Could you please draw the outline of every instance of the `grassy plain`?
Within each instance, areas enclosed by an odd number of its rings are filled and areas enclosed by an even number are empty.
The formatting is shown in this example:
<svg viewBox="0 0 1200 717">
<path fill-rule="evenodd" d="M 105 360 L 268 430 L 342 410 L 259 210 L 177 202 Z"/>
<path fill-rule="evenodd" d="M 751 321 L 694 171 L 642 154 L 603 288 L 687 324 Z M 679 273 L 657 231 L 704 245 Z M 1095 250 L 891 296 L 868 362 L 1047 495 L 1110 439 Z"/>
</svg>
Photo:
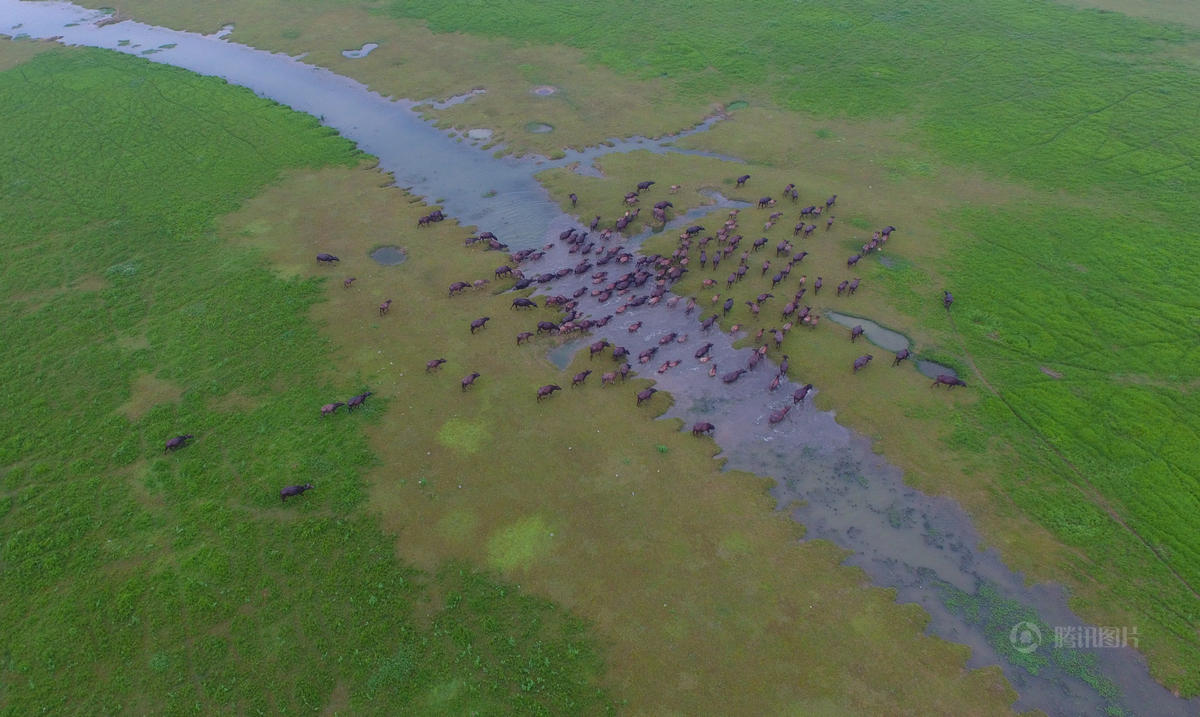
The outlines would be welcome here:
<svg viewBox="0 0 1200 717">
<path fill-rule="evenodd" d="M 349 145 L 307 118 L 214 80 L 104 51 L 55 50 L 0 74 L 0 101 L 13 110 L 0 149 L 6 171 L 3 251 L 5 369 L 21 411 L 2 416 L 2 571 L 3 707 L 14 712 L 246 712 L 320 709 L 332 713 L 604 713 L 623 703 L 631 713 L 1004 713 L 1014 694 L 996 669 L 964 671 L 965 649 L 922 634 L 926 616 L 839 564 L 844 554 L 825 543 L 796 544 L 800 528 L 772 510 L 761 479 L 718 471 L 711 446 L 653 418 L 666 400 L 632 414 L 633 384 L 603 391 L 594 384 L 538 405 L 532 388 L 566 376 L 544 360 L 545 342 L 517 348 L 511 336 L 535 319 L 489 291 L 448 299 L 444 287 L 456 278 L 487 275 L 495 256 L 466 250 L 453 223 L 417 232 L 414 219 L 425 210 L 365 165 Z M 367 388 L 376 392 L 362 410 L 321 419 L 317 407 Z M 382 242 L 402 245 L 410 258 L 394 268 L 374 265 L 366 253 Z M 279 486 L 312 481 L 316 489 L 285 504 L 276 502 Z M 186 449 L 164 455 L 162 440 L 183 431 L 197 436 Z M 472 392 L 458 391 L 458 377 L 474 367 L 484 374 Z M 439 374 L 424 373 L 424 360 L 439 353 L 451 359 Z M 314 264 L 318 249 L 343 257 L 336 270 Z M 472 338 L 465 323 L 481 313 L 494 320 Z M 387 317 L 374 310 L 386 295 L 399 299 Z"/>
<path fill-rule="evenodd" d="M 968 371 L 982 387 L 958 411 L 932 416 L 946 440 L 941 462 L 909 462 L 892 447 L 924 440 L 931 427 L 915 421 L 884 422 L 864 404 L 838 403 L 839 416 L 882 441 L 923 487 L 950 493 L 970 506 L 1010 563 L 1070 586 L 1080 612 L 1101 624 L 1137 624 L 1155 675 L 1186 694 L 1198 694 L 1200 538 L 1190 518 L 1198 504 L 1197 411 L 1196 263 L 1188 260 L 1188 242 L 1199 222 L 1196 117 L 1200 112 L 1196 29 L 1187 5 L 1161 4 L 1178 26 L 1050 2 L 979 1 L 907 4 L 831 1 L 798 9 L 791 3 L 659 3 L 653 16 L 627 3 L 255 3 L 250 9 L 223 5 L 238 26 L 233 39 L 292 52 L 314 50 L 309 59 L 363 79 L 384 93 L 441 97 L 483 84 L 490 92 L 445 112 L 447 124 L 494 127 L 513 151 L 546 151 L 628 133 L 652 134 L 690 124 L 718 101 L 745 99 L 771 125 L 730 123 L 687 143 L 737 154 L 791 182 L 864 200 L 863 222 L 893 223 L 922 240 L 888 248 L 904 257 L 901 268 L 864 277 L 884 289 L 869 312 Z M 191 4 L 141 2 L 122 5 L 139 18 L 211 31 L 221 24 Z M 859 186 L 829 185 L 826 176 L 885 178 L 868 198 Z M 365 60 L 345 60 L 336 52 L 370 39 L 383 45 Z M 949 323 L 936 300 L 943 284 L 960 299 Z M 544 99 L 528 94 L 532 83 L 557 84 L 564 92 Z M 1040 524 L 1035 543 L 1058 543 L 1055 551 L 1037 551 L 1021 526 Z M 522 131 L 531 120 L 549 122 L 556 131 L 540 136 Z M 973 179 L 979 173 L 1003 184 L 994 192 Z M 400 18 L 394 26 L 379 22 L 370 12 Z M 1147 13 L 1124 1 L 1111 7 Z M 893 205 L 913 207 L 896 220 Z M 486 61 L 464 49 L 486 48 Z"/>
</svg>

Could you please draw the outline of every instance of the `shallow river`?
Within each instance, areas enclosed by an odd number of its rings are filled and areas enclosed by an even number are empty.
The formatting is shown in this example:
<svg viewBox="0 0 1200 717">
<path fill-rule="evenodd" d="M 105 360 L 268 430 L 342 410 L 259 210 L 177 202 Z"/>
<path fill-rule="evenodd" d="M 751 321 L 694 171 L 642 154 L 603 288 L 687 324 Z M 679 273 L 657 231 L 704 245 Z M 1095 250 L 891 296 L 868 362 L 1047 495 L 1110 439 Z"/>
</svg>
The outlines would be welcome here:
<svg viewBox="0 0 1200 717">
<path fill-rule="evenodd" d="M 706 334 L 699 326 L 700 310 L 687 317 L 681 303 L 674 308 L 646 305 L 620 313 L 588 340 L 607 338 L 636 355 L 669 331 L 689 335 L 688 342 L 667 344 L 646 366 L 631 362 L 677 400 L 668 416 L 717 424 L 715 436 L 730 467 L 777 478 L 774 494 L 781 506 L 802 505 L 791 514 L 806 526 L 808 538 L 827 539 L 853 552 L 846 563 L 862 568 L 877 585 L 896 589 L 899 602 L 917 602 L 931 614 L 930 633 L 971 647 L 970 667 L 999 664 L 1020 694 L 1017 709 L 1041 709 L 1052 715 L 1096 715 L 1117 707 L 1143 716 L 1200 714 L 1200 700 L 1181 701 L 1152 680 L 1140 655 L 1129 648 L 1079 649 L 1055 648 L 1053 630 L 1086 627 L 1067 607 L 1062 590 L 1045 584 L 1028 587 L 991 552 L 977 549 L 981 542 L 967 515 L 952 501 L 925 495 L 904 485 L 901 471 L 873 452 L 869 441 L 838 424 L 833 413 L 815 410 L 808 399 L 777 425 L 768 425 L 769 412 L 790 405 L 797 384 L 786 382 L 774 393 L 766 387 L 778 369 L 767 360 L 732 384 L 708 376 L 709 363 L 701 363 L 692 356 L 700 344 L 712 341 L 711 357 L 723 373 L 745 365 L 750 350 L 734 350 L 732 338 L 715 329 Z M 65 3 L 0 0 L 0 34 L 60 39 L 63 43 L 107 48 L 218 77 L 316 117 L 380 159 L 381 169 L 394 173 L 397 184 L 439 205 L 459 222 L 492 231 L 514 249 L 555 244 L 527 273 L 546 272 L 580 262 L 556 238 L 564 229 L 580 226 L 555 205 L 533 175 L 546 168 L 578 163 L 580 174 L 593 173 L 592 160 L 610 153 L 643 150 L 670 153 L 673 137 L 657 140 L 635 138 L 568 154 L 562 159 L 495 157 L 493 152 L 435 128 L 412 110 L 419 102 L 383 97 L 357 82 L 286 56 L 261 51 L 224 40 L 227 30 L 206 37 L 127 21 L 96 26 L 105 15 Z M 1082 656 L 1095 661 L 1093 670 L 1119 687 L 1119 697 L 1107 699 L 1059 663 Z M 541 292 L 568 295 L 589 283 L 590 271 L 539 286 Z M 1005 658 L 1015 647 L 1050 658 L 1034 675 Z M 611 313 L 629 297 L 614 297 L 603 305 L 585 294 L 580 309 L 596 318 Z M 999 615 L 1015 605 L 1037 623 L 1008 625 Z M 947 605 L 986 595 L 972 619 Z M 677 218 L 669 228 L 684 226 L 712 210 L 711 206 Z M 660 375 L 653 370 L 669 358 L 682 363 Z M 718 119 L 708 118 L 687 132 L 702 132 Z M 630 269 L 613 263 L 606 267 L 614 277 Z M 643 321 L 642 330 L 630 335 L 628 324 Z M 738 205 L 715 194 L 716 206 Z M 571 358 L 561 351 L 558 362 Z"/>
</svg>

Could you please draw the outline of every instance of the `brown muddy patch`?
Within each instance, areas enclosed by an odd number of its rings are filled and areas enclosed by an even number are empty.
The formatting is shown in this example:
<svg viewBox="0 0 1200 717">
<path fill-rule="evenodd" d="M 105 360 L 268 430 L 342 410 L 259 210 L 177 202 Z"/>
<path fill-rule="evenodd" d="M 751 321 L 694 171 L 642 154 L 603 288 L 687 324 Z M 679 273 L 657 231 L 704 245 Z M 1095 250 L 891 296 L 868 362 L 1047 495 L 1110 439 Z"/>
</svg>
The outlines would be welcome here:
<svg viewBox="0 0 1200 717">
<path fill-rule="evenodd" d="M 336 683 L 332 692 L 331 692 L 322 714 L 329 717 L 345 713 L 349 710 L 350 704 L 350 693 L 348 683 L 344 680 Z"/>
<path fill-rule="evenodd" d="M 208 407 L 212 410 L 223 413 L 248 412 L 255 410 L 262 404 L 261 400 L 248 397 L 236 391 L 234 391 L 221 396 L 208 400 Z"/>
<path fill-rule="evenodd" d="M 97 274 L 87 274 L 75 281 L 70 287 L 72 290 L 84 292 L 97 292 L 103 290 L 109 286 L 108 282 L 101 276 Z"/>
<path fill-rule="evenodd" d="M 134 335 L 121 335 L 117 337 L 116 342 L 121 349 L 131 352 L 148 349 L 150 345 L 148 338 L 145 334 L 138 334 Z"/>
<path fill-rule="evenodd" d="M 119 407 L 118 411 L 131 421 L 139 420 L 154 407 L 165 403 L 178 402 L 184 391 L 182 387 L 169 381 L 163 380 L 148 374 L 144 374 L 136 378 L 131 389 L 131 398 Z"/>
<path fill-rule="evenodd" d="M 1039 369 L 1042 373 L 1052 378 L 1057 379 L 1061 379 L 1064 375 L 1045 366 L 1040 366 Z"/>
</svg>

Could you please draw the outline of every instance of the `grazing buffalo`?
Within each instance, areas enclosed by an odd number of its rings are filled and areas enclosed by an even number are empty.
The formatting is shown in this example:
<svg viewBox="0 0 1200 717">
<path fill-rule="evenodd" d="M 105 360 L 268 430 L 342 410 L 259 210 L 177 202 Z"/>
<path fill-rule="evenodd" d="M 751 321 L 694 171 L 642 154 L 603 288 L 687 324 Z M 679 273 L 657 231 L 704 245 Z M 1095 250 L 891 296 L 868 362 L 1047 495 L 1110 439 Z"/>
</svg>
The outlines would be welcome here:
<svg viewBox="0 0 1200 717">
<path fill-rule="evenodd" d="M 452 296 L 457 293 L 461 292 L 470 286 L 467 282 L 457 281 L 449 285 L 448 295 Z"/>
<path fill-rule="evenodd" d="M 836 193 L 830 197 L 830 198 L 826 200 L 826 207 L 831 208 L 835 204 L 837 197 Z"/>
<path fill-rule="evenodd" d="M 475 381 L 481 374 L 477 372 L 473 372 L 461 380 L 461 390 L 465 392 L 467 388 L 473 386 Z"/>
<path fill-rule="evenodd" d="M 748 174 L 740 176 L 736 179 L 736 186 L 740 187 L 744 186 L 744 185 L 751 176 L 751 175 Z"/>
<path fill-rule="evenodd" d="M 615 372 L 607 372 L 602 374 L 601 379 L 601 385 L 614 385 L 617 375 Z"/>
<path fill-rule="evenodd" d="M 943 301 L 945 309 L 949 311 L 954 300 L 952 294 L 948 291 L 944 291 L 944 296 Z"/>
<path fill-rule="evenodd" d="M 511 308 L 537 308 L 537 304 L 533 301 L 527 298 L 520 297 L 513 300 Z"/>
<path fill-rule="evenodd" d="M 561 390 L 560 386 L 552 384 L 544 385 L 538 388 L 537 393 L 537 400 L 539 401 L 552 395 L 554 391 Z"/>
<path fill-rule="evenodd" d="M 348 411 L 352 411 L 356 407 L 361 406 L 369 396 L 373 395 L 373 392 L 368 391 L 350 398 L 346 404 Z"/>
<path fill-rule="evenodd" d="M 344 280 L 343 285 L 344 289 L 348 289 L 356 281 L 356 277 L 349 277 Z"/>
<path fill-rule="evenodd" d="M 648 388 L 637 393 L 637 405 L 640 406 L 643 402 L 651 399 L 654 394 L 659 390 L 655 388 Z"/>
<path fill-rule="evenodd" d="M 747 369 L 738 369 L 732 372 L 724 374 L 721 378 L 724 383 L 731 384 L 735 382 L 742 374 L 746 373 Z"/>
<path fill-rule="evenodd" d="M 321 416 L 324 417 L 336 412 L 336 409 L 344 405 L 344 402 L 337 402 L 323 405 L 320 410 Z"/>
<path fill-rule="evenodd" d="M 340 261 L 338 257 L 331 254 L 325 253 L 321 253 L 316 256 L 317 262 L 328 263 L 338 262 Z"/>
<path fill-rule="evenodd" d="M 757 203 L 758 208 L 764 208 L 775 205 L 775 200 L 769 196 L 765 196 L 760 198 Z"/>
<path fill-rule="evenodd" d="M 571 201 L 573 209 L 577 204 L 578 198 L 575 193 L 570 193 L 568 196 Z"/>
<path fill-rule="evenodd" d="M 292 497 L 302 495 L 305 491 L 313 489 L 313 485 L 310 482 L 309 484 L 299 485 L 293 485 L 287 486 L 280 490 L 281 502 L 286 502 L 287 497 Z"/>
<path fill-rule="evenodd" d="M 793 395 L 793 399 L 794 405 L 804 401 L 807 396 L 814 386 L 810 383 L 796 390 Z"/>
<path fill-rule="evenodd" d="M 856 277 L 851 280 L 848 286 L 848 292 L 851 296 L 855 293 L 860 283 L 860 278 Z"/>
<path fill-rule="evenodd" d="M 606 340 L 601 340 L 590 345 L 589 350 L 589 358 L 593 358 L 597 354 L 602 352 L 607 347 L 611 344 Z"/>
<path fill-rule="evenodd" d="M 427 361 L 426 367 L 426 371 L 429 372 L 437 370 L 440 366 L 446 362 L 446 358 L 437 358 L 432 360 Z"/>
<path fill-rule="evenodd" d="M 896 353 L 892 366 L 898 366 L 901 362 L 907 359 L 911 356 L 909 349 L 905 348 Z"/>
<path fill-rule="evenodd" d="M 164 452 L 173 451 L 178 449 L 184 446 L 188 440 L 192 439 L 194 435 L 188 434 L 184 434 L 172 438 L 166 441 Z"/>
<path fill-rule="evenodd" d="M 845 292 L 849 284 L 848 280 L 844 280 L 838 284 L 836 288 L 836 293 L 839 297 Z"/>
<path fill-rule="evenodd" d="M 724 302 L 723 309 L 725 315 L 727 315 L 732 309 L 734 305 L 734 301 L 731 297 Z"/>
<path fill-rule="evenodd" d="M 931 385 L 931 388 L 940 385 L 944 385 L 951 389 L 955 386 L 966 386 L 965 382 L 955 376 L 947 374 L 939 374 Z"/>
<path fill-rule="evenodd" d="M 587 378 L 592 372 L 591 370 L 585 370 L 574 375 L 572 382 L 572 387 L 576 386 L 581 385 L 585 382 Z"/>
<path fill-rule="evenodd" d="M 769 423 L 772 425 L 779 423 L 785 419 L 791 409 L 791 406 L 787 406 L 772 412 L 769 416 Z"/>
<path fill-rule="evenodd" d="M 480 317 L 470 322 L 470 332 L 473 334 L 479 329 L 484 327 L 486 323 L 490 320 L 490 317 Z"/>
<path fill-rule="evenodd" d="M 625 357 L 629 355 L 628 349 L 622 346 L 614 346 L 612 353 L 612 357 L 614 361 L 618 361 Z"/>
<path fill-rule="evenodd" d="M 512 275 L 512 268 L 508 265 L 502 265 L 494 270 L 494 274 L 496 278 L 500 278 L 504 276 L 508 276 Z"/>
<path fill-rule="evenodd" d="M 855 325 L 851 330 L 850 339 L 853 343 L 860 335 L 861 337 L 864 333 L 864 329 L 862 325 Z"/>
<path fill-rule="evenodd" d="M 642 325 L 642 321 L 637 321 L 630 324 L 627 328 L 628 333 L 635 333 L 640 329 Z"/>
<path fill-rule="evenodd" d="M 517 334 L 516 341 L 518 346 L 519 345 L 530 340 L 533 336 L 533 333 L 529 332 L 521 332 Z"/>
<path fill-rule="evenodd" d="M 706 422 L 699 422 L 694 424 L 691 430 L 693 436 L 711 435 L 715 428 L 713 424 Z"/>
<path fill-rule="evenodd" d="M 818 276 L 813 285 L 814 290 L 814 294 L 818 294 L 823 284 L 823 277 Z"/>
<path fill-rule="evenodd" d="M 379 315 L 382 316 L 386 315 L 389 312 L 392 299 L 389 298 L 379 305 L 378 310 Z"/>
<path fill-rule="evenodd" d="M 862 258 L 861 254 L 855 254 L 847 259 L 847 267 L 851 267 L 858 263 Z"/>
<path fill-rule="evenodd" d="M 637 191 L 640 195 L 641 190 L 642 191 L 648 190 L 652 185 L 656 183 L 655 181 L 645 181 L 637 183 Z"/>
<path fill-rule="evenodd" d="M 868 354 L 858 357 L 853 363 L 853 370 L 855 373 L 866 366 L 873 358 L 873 356 Z"/>
</svg>

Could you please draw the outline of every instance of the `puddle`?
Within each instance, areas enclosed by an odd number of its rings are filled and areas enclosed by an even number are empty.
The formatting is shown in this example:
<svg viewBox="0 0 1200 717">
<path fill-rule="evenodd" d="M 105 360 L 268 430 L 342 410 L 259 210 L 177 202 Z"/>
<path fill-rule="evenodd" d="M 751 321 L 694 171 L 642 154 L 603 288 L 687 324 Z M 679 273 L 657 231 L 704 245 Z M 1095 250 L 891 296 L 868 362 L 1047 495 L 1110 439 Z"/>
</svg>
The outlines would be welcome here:
<svg viewBox="0 0 1200 717">
<path fill-rule="evenodd" d="M 211 36 L 217 39 L 221 39 L 231 35 L 234 30 L 235 25 L 231 24 L 227 24 L 223 26 L 215 33 Z"/>
<path fill-rule="evenodd" d="M 482 128 L 478 128 L 476 129 L 471 129 L 466 133 L 468 137 L 473 140 L 487 140 L 491 138 L 494 130 Z"/>
<path fill-rule="evenodd" d="M 554 128 L 552 125 L 546 123 L 536 122 L 531 122 L 525 125 L 526 131 L 537 134 L 553 132 Z"/>
<path fill-rule="evenodd" d="M 357 59 L 363 58 L 370 54 L 374 50 L 380 46 L 376 43 L 365 43 L 359 50 L 343 50 L 341 54 L 346 58 Z"/>
<path fill-rule="evenodd" d="M 443 110 L 456 105 L 463 103 L 476 96 L 486 94 L 486 88 L 476 88 L 462 94 L 453 96 L 441 101 L 429 100 L 422 103 L 430 105 L 436 110 Z"/>
<path fill-rule="evenodd" d="M 402 248 L 394 246 L 383 246 L 375 249 L 370 252 L 369 256 L 378 263 L 382 265 L 395 265 L 403 263 L 407 259 L 407 255 Z"/>
<path fill-rule="evenodd" d="M 560 370 L 566 370 L 577 352 L 589 346 L 592 340 L 586 338 L 569 341 L 553 348 L 547 352 L 547 359 Z"/>
<path fill-rule="evenodd" d="M 850 328 L 860 325 L 864 328 L 864 334 L 869 342 L 894 353 L 910 347 L 910 343 L 907 337 L 899 333 L 880 326 L 874 322 L 866 319 L 843 314 L 828 310 L 823 312 L 824 316 L 843 327 Z"/>
<path fill-rule="evenodd" d="M 923 375 L 931 379 L 935 379 L 939 375 L 951 375 L 957 378 L 957 372 L 953 369 L 947 366 L 932 361 L 924 360 L 918 360 L 916 363 L 917 370 Z"/>
<path fill-rule="evenodd" d="M 896 589 L 896 601 L 917 603 L 930 614 L 928 632 L 971 648 L 970 667 L 998 664 L 1019 693 L 1015 710 L 1041 709 L 1051 714 L 1100 714 L 1120 708 L 1158 716 L 1200 714 L 1200 700 L 1181 701 L 1152 680 L 1140 655 L 1129 649 L 1072 650 L 1071 659 L 1094 659 L 1097 673 L 1116 686 L 1099 690 L 1052 659 L 1034 675 L 1006 657 L 1012 645 L 989 642 L 990 626 L 964 615 L 954 589 L 973 599 L 995 594 L 1048 625 L 1083 627 L 1056 586 L 1025 586 L 1024 578 L 1008 569 L 993 551 L 978 549 L 982 541 L 965 512 L 953 501 L 924 495 L 904 484 L 902 472 L 874 453 L 870 441 L 837 423 L 833 413 L 816 410 L 810 400 L 795 406 L 782 423 L 768 424 L 769 413 L 789 404 L 803 376 L 769 393 L 770 360 L 729 385 L 707 375 L 712 362 L 724 372 L 746 365 L 749 349 L 733 349 L 730 337 L 714 329 L 706 335 L 699 327 L 700 310 L 687 317 L 681 307 L 643 305 L 615 315 L 625 297 L 614 297 L 602 305 L 591 295 L 582 297 L 578 310 L 595 318 L 614 313 L 614 320 L 574 346 L 557 346 L 549 360 L 564 366 L 585 343 L 606 338 L 634 354 L 659 344 L 653 337 L 672 331 L 692 336 L 686 343 L 661 345 L 653 363 L 637 367 L 677 399 L 667 416 L 694 422 L 700 414 L 717 426 L 714 437 L 727 459 L 726 467 L 776 477 L 774 495 L 781 509 L 801 502 L 791 515 L 806 526 L 806 539 L 826 539 L 852 552 L 845 562 L 863 569 L 875 585 Z M 268 53 L 225 40 L 126 21 L 109 27 L 99 26 L 105 14 L 64 3 L 0 1 L 0 32 L 19 19 L 28 35 L 136 54 L 135 48 L 178 44 L 147 59 L 222 78 L 294 109 L 314 115 L 379 160 L 379 170 L 393 173 L 396 184 L 437 203 L 459 222 L 491 231 L 514 249 L 554 244 L 540 263 L 548 271 L 578 262 L 556 239 L 562 230 L 576 226 L 533 176 L 543 168 L 579 165 L 581 172 L 596 171 L 592 160 L 608 154 L 634 151 L 681 152 L 740 162 L 737 158 L 671 146 L 675 138 L 705 131 L 722 118 L 717 115 L 675 135 L 656 139 L 611 139 L 599 146 L 567 151 L 562 159 L 500 157 L 437 129 L 412 110 L 419 102 L 389 99 L 350 79 L 279 54 Z M 867 338 L 885 348 L 909 344 L 904 336 L 847 316 L 867 329 Z M 571 275 L 538 288 L 564 296 L 588 283 L 590 277 Z M 713 342 L 711 363 L 700 364 L 692 355 L 700 342 Z M 670 358 L 681 363 L 659 375 L 654 369 Z M 471 130 L 469 137 L 490 140 L 492 130 Z M 642 330 L 632 335 L 625 328 L 634 321 L 643 321 Z M 119 46 L 121 38 L 131 38 L 136 44 Z M 733 202 L 714 193 L 714 202 Z M 713 212 L 716 204 L 693 211 Z"/>
<path fill-rule="evenodd" d="M 549 96 L 558 93 L 558 88 L 546 85 L 533 88 L 530 93 L 541 96 Z"/>
</svg>

